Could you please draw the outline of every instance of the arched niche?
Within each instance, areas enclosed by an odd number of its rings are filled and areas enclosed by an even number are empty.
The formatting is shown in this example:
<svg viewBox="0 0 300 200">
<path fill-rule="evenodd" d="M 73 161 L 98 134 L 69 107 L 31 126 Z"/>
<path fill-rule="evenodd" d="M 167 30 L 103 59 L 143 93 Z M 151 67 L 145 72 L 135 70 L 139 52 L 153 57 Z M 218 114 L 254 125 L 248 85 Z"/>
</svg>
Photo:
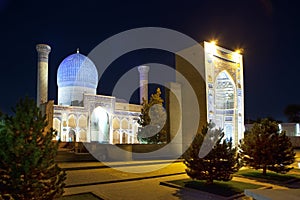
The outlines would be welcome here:
<svg viewBox="0 0 300 200">
<path fill-rule="evenodd" d="M 80 115 L 79 119 L 78 120 L 78 127 L 82 129 L 86 129 L 87 127 L 87 117 L 83 115 Z"/>
<path fill-rule="evenodd" d="M 93 111 L 91 117 L 91 140 L 93 141 L 97 141 L 101 143 L 108 143 L 109 141 L 109 132 L 110 128 L 109 115 L 106 111 L 106 110 L 101 107 L 96 107 Z"/>
<path fill-rule="evenodd" d="M 77 122 L 76 124 L 77 119 L 75 115 L 73 114 L 71 114 L 68 118 L 68 126 L 74 129 L 77 127 Z"/>
<path fill-rule="evenodd" d="M 119 130 L 120 128 L 120 120 L 118 118 L 114 118 L 112 121 L 113 126 L 113 130 Z"/>
<path fill-rule="evenodd" d="M 87 141 L 87 137 L 86 132 L 84 129 L 81 129 L 79 132 L 79 141 L 82 142 L 86 142 Z"/>
<path fill-rule="evenodd" d="M 215 107 L 215 116 L 214 120 L 213 120 L 217 127 L 219 127 L 223 129 L 225 134 L 225 138 L 230 139 L 230 138 L 235 139 L 234 132 L 235 134 L 235 115 L 236 93 L 236 87 L 234 82 L 232 78 L 226 70 L 222 70 L 216 77 L 215 82 L 214 100 L 216 101 L 214 103 Z"/>
<path fill-rule="evenodd" d="M 121 127 L 122 129 L 126 129 L 126 131 L 129 127 L 129 123 L 127 119 L 123 119 L 121 122 Z"/>
<path fill-rule="evenodd" d="M 58 136 L 61 131 L 61 123 L 60 119 L 56 118 L 54 118 L 53 121 L 53 129 L 57 131 L 58 131 Z"/>
<path fill-rule="evenodd" d="M 125 132 L 123 132 L 122 135 L 122 144 L 126 144 L 130 142 L 128 140 L 129 138 L 129 137 L 127 133 Z"/>
<path fill-rule="evenodd" d="M 71 142 L 75 142 L 76 140 L 77 135 L 76 134 L 75 130 L 71 129 L 69 131 L 69 136 L 68 141 Z"/>
<path fill-rule="evenodd" d="M 116 129 L 113 133 L 113 144 L 119 144 L 120 142 L 120 135 L 119 131 L 116 131 Z"/>
</svg>

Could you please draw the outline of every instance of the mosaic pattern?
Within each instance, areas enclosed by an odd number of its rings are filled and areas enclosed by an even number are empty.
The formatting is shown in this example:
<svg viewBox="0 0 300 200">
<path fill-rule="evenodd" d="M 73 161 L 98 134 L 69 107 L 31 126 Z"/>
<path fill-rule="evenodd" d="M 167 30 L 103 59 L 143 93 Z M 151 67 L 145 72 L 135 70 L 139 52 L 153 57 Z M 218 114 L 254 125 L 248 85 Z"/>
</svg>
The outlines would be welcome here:
<svg viewBox="0 0 300 200">
<path fill-rule="evenodd" d="M 244 128 L 244 108 L 243 85 L 243 80 L 242 57 L 241 55 L 223 48 L 214 45 L 210 43 L 205 42 L 205 66 L 207 98 L 207 120 L 215 123 L 217 127 L 223 128 L 226 139 L 232 138 L 234 144 L 238 146 L 238 141 L 243 138 Z"/>
</svg>

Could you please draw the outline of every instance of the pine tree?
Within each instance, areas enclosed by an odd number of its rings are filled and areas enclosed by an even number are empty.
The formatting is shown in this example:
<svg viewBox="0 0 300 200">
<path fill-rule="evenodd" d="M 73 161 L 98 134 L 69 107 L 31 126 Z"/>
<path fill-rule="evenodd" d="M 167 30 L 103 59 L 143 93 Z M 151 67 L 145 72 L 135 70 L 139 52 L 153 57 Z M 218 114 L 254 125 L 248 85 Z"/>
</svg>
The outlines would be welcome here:
<svg viewBox="0 0 300 200">
<path fill-rule="evenodd" d="M 185 159 L 184 162 L 187 167 L 186 171 L 188 176 L 189 176 L 193 179 L 200 180 L 206 180 L 206 184 L 212 184 L 214 180 L 228 181 L 232 179 L 232 174 L 238 171 L 239 167 L 237 149 L 232 147 L 232 140 L 223 140 L 224 134 L 220 129 L 211 130 L 212 135 L 207 135 L 208 131 L 211 127 L 211 125 L 207 123 L 202 129 L 201 133 L 197 133 L 194 140 L 192 144 L 184 156 Z M 215 137 L 216 138 L 216 142 L 211 151 L 206 153 L 208 154 L 203 157 L 199 156 L 200 152 L 201 146 L 206 145 L 202 143 L 207 141 L 206 139 L 210 140 Z M 209 145 L 213 145 L 211 142 Z"/>
<path fill-rule="evenodd" d="M 139 128 L 138 135 L 138 140 L 143 143 L 151 143 L 153 144 L 162 143 L 166 142 L 167 138 L 167 134 L 165 125 L 166 119 L 166 113 L 163 107 L 163 101 L 161 97 L 161 93 L 160 88 L 157 88 L 156 93 L 151 95 L 149 103 L 144 98 L 143 100 L 140 118 L 139 117 L 138 123 L 142 126 Z"/>
<path fill-rule="evenodd" d="M 263 175 L 266 175 L 268 169 L 279 173 L 285 173 L 293 168 L 287 167 L 294 162 L 295 153 L 294 153 L 291 142 L 284 132 L 280 132 L 277 122 L 267 119 L 262 119 L 260 122 L 254 123 L 253 127 L 249 130 L 242 141 L 240 148 L 244 164 L 255 169 L 263 169 Z"/>
<path fill-rule="evenodd" d="M 6 115 L 2 117 L 2 123 L 0 123 L 0 199 L 38 199 L 46 199 L 44 200 L 52 199 L 59 196 L 63 193 L 64 183 L 66 176 L 65 172 L 60 169 L 54 161 L 54 159 L 57 153 L 58 145 L 59 144 L 52 141 L 54 134 L 53 130 L 50 132 L 45 132 L 45 128 L 47 124 L 45 116 L 43 116 L 37 107 L 34 101 L 27 98 L 18 103 L 13 111 L 15 115 L 11 116 Z"/>
</svg>

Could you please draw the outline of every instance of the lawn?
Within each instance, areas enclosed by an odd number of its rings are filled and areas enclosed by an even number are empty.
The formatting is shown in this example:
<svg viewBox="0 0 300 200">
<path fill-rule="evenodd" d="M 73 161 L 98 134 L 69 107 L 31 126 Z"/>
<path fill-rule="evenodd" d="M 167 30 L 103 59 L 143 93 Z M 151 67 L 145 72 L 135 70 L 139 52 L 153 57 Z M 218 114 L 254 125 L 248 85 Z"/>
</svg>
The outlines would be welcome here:
<svg viewBox="0 0 300 200">
<path fill-rule="evenodd" d="M 290 171 L 293 172 L 300 173 L 300 169 L 299 168 L 295 168 Z"/>
<path fill-rule="evenodd" d="M 227 197 L 238 194 L 243 193 L 245 189 L 256 189 L 262 187 L 261 185 L 258 185 L 241 182 L 233 181 L 229 181 L 225 182 L 221 181 L 214 181 L 214 183 L 210 185 L 205 185 L 205 181 L 201 181 L 189 179 L 183 179 L 179 180 L 169 181 L 168 182 L 182 187 L 186 187 L 195 189 L 206 192 L 211 193 L 222 196 Z"/>
<path fill-rule="evenodd" d="M 264 179 L 267 181 L 273 180 L 272 181 L 284 182 L 295 179 L 295 178 L 300 179 L 300 174 L 288 174 L 290 173 L 284 174 L 277 173 L 275 172 L 267 171 L 267 174 L 265 175 L 262 174 L 262 170 L 247 169 L 241 170 L 234 174 L 237 175 L 249 178 L 260 179 Z"/>
</svg>

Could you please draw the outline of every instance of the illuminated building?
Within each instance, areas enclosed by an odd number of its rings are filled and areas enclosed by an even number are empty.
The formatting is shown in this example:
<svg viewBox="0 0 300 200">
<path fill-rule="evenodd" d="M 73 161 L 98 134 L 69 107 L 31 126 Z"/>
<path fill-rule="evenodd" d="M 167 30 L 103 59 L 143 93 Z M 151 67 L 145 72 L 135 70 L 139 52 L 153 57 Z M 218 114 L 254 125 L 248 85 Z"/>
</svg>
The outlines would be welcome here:
<svg viewBox="0 0 300 200">
<path fill-rule="evenodd" d="M 181 57 L 176 54 L 176 70 L 183 76 L 176 76 L 176 83 L 169 83 L 167 86 L 172 93 L 166 93 L 167 97 L 166 103 L 169 119 L 168 124 L 170 140 L 176 138 L 176 144 L 181 146 L 185 149 L 189 146 L 193 136 L 187 123 L 183 123 L 184 120 L 192 121 L 194 111 L 200 113 L 199 118 L 198 131 L 200 131 L 205 123 L 211 121 L 224 130 L 225 138 L 231 138 L 236 146 L 244 134 L 244 112 L 243 67 L 242 55 L 238 52 L 231 51 L 218 46 L 214 43 L 204 42 L 197 57 L 193 58 L 195 48 L 191 47 L 183 50 L 179 53 L 187 53 L 190 59 L 194 59 L 197 64 L 193 66 Z M 46 111 L 51 127 L 58 131 L 58 139 L 62 141 L 92 142 L 113 144 L 138 143 L 137 137 L 138 125 L 137 120 L 140 114 L 141 109 L 141 105 L 129 104 L 113 96 L 97 95 L 98 77 L 97 68 L 91 60 L 77 51 L 77 53 L 70 55 L 63 60 L 59 66 L 57 73 L 58 97 L 58 105 L 54 105 L 54 101 L 48 101 L 47 96 L 48 91 L 43 91 L 43 97 L 39 91 L 38 97 L 44 105 L 40 107 Z M 48 71 L 48 55 L 51 48 L 47 45 L 37 45 L 39 60 L 38 64 L 39 70 L 43 68 L 43 73 L 38 76 L 47 77 L 45 66 Z M 140 79 L 140 97 L 148 98 L 148 66 L 141 66 L 137 69 Z M 182 97 L 189 97 L 187 87 L 181 79 L 183 77 L 187 78 L 195 93 L 199 108 L 189 108 L 191 99 Z M 44 83 L 40 84 L 40 77 L 38 80 L 38 91 L 46 90 L 47 88 Z M 184 112 L 188 108 L 192 111 L 188 113 Z"/>
<path fill-rule="evenodd" d="M 98 75 L 97 68 L 91 60 L 78 52 L 68 56 L 62 61 L 58 68 L 57 75 L 58 97 L 58 105 L 54 105 L 54 101 L 48 101 L 47 97 L 43 97 L 44 106 L 40 107 L 46 111 L 50 124 L 57 132 L 58 134 L 56 139 L 65 142 L 75 141 L 80 142 L 117 143 L 137 143 L 137 134 L 138 126 L 137 119 L 140 113 L 141 107 L 140 105 L 129 104 L 112 96 L 96 95 L 96 91 L 98 84 Z M 39 44 L 37 49 L 39 53 L 39 58 L 38 67 L 42 59 L 46 66 L 48 59 L 48 55 L 43 52 L 51 48 L 47 45 L 43 45 Z M 142 96 L 148 92 L 144 88 Z M 41 84 L 38 83 L 38 91 L 40 90 Z M 41 76 L 45 76 L 46 70 Z M 43 59 L 40 58 L 43 54 Z M 48 94 L 48 91 L 43 92 Z M 142 81 L 147 82 L 147 80 Z"/>
<path fill-rule="evenodd" d="M 217 46 L 215 42 L 203 42 L 203 48 L 200 48 L 200 56 L 194 57 L 194 55 L 199 55 L 194 51 L 199 51 L 199 48 L 195 46 L 182 50 L 180 54 L 189 56 L 190 61 L 192 61 L 197 64 L 192 65 L 179 56 L 176 56 L 176 70 L 185 77 L 195 92 L 199 107 L 197 112 L 200 112 L 199 121 L 198 132 L 200 132 L 204 124 L 210 121 L 214 123 L 217 128 L 223 129 L 226 139 L 232 139 L 234 145 L 238 145 L 240 139 L 244 138 L 244 103 L 243 66 L 242 55 L 237 52 L 231 51 L 221 47 Z M 189 132 L 189 127 L 182 127 L 183 143 L 192 136 Z M 185 93 L 189 85 L 182 85 L 182 96 L 188 96 L 191 94 Z M 182 104 L 187 107 L 189 106 L 189 98 L 184 102 Z M 176 81 L 181 83 L 184 80 L 178 75 Z M 187 113 L 186 118 L 191 117 Z"/>
</svg>

